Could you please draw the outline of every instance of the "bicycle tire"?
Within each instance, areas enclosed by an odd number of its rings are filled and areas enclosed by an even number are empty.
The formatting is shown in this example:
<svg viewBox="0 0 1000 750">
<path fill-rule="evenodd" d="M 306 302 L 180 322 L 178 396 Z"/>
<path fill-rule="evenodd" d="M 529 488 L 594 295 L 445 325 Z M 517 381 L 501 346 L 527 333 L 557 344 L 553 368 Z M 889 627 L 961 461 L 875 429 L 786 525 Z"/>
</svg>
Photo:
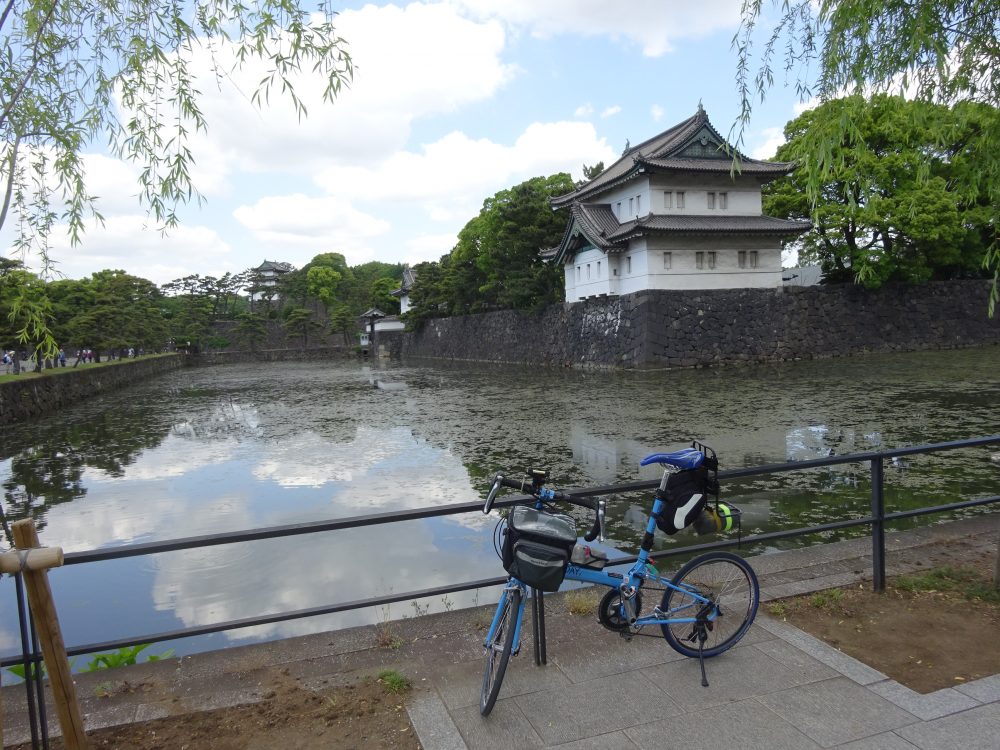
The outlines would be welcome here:
<svg viewBox="0 0 1000 750">
<path fill-rule="evenodd" d="M 485 643 L 485 661 L 480 703 L 480 714 L 485 717 L 492 711 L 501 687 L 512 650 L 522 593 L 518 587 L 504 591 L 504 598 L 501 604 L 504 608 L 491 639 Z"/>
<path fill-rule="evenodd" d="M 706 659 L 720 654 L 732 647 L 746 634 L 756 615 L 759 603 L 759 583 L 751 566 L 742 558 L 729 552 L 716 551 L 706 553 L 691 560 L 678 571 L 670 583 L 678 588 L 668 588 L 664 593 L 660 609 L 671 616 L 680 614 L 691 617 L 701 606 L 697 601 L 685 593 L 684 588 L 692 589 L 704 596 L 709 595 L 719 608 L 719 616 L 713 621 L 701 653 Z M 668 644 L 676 651 L 688 657 L 698 658 L 699 651 L 693 623 L 661 624 L 662 633 Z"/>
</svg>

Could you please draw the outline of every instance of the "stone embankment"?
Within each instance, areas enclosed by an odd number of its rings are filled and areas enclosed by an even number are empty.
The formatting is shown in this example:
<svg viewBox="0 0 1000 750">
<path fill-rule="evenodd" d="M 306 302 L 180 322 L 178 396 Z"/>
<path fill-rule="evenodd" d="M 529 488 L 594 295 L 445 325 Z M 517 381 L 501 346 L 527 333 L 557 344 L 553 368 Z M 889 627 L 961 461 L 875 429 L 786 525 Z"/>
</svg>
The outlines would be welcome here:
<svg viewBox="0 0 1000 750">
<path fill-rule="evenodd" d="M 190 356 L 190 364 L 196 365 L 238 364 L 256 362 L 317 361 L 326 361 L 349 358 L 359 356 L 353 349 L 345 346 L 325 346 L 323 347 L 265 349 L 253 351 L 235 351 L 201 352 Z"/>
<path fill-rule="evenodd" d="M 676 368 L 845 356 L 866 353 L 961 348 L 1000 343 L 1000 316 L 990 319 L 987 314 L 989 282 L 977 280 L 928 283 L 920 286 L 889 285 L 875 291 L 852 285 L 697 291 L 654 291 L 552 306 L 536 312 L 506 311 L 428 321 L 418 333 L 380 334 L 380 343 L 394 355 L 448 359 L 602 368 Z"/>
<path fill-rule="evenodd" d="M 60 409 L 98 394 L 117 389 L 143 379 L 185 366 L 185 356 L 178 354 L 167 354 L 119 362 L 105 366 L 80 365 L 76 368 L 61 368 L 43 371 L 40 375 L 34 376 L 26 373 L 11 381 L 0 383 L 0 424 L 8 424 L 55 412 Z"/>
</svg>

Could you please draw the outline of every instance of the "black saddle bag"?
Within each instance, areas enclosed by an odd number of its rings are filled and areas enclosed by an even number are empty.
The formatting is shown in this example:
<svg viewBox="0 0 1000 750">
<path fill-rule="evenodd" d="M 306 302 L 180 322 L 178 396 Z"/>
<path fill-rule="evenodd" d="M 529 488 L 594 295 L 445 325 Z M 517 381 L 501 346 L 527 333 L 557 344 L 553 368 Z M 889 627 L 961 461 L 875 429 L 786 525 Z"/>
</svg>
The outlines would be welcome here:
<svg viewBox="0 0 1000 750">
<path fill-rule="evenodd" d="M 533 588 L 548 592 L 556 592 L 563 581 L 570 556 L 577 540 L 576 525 L 570 516 L 545 512 L 526 506 L 515 506 L 508 517 L 501 550 L 503 566 L 508 573 Z"/>
<path fill-rule="evenodd" d="M 664 509 L 655 519 L 658 528 L 666 534 L 671 535 L 693 523 L 707 504 L 709 494 L 718 494 L 718 481 L 710 478 L 708 468 L 704 465 L 696 469 L 678 471 L 669 476 L 665 493 L 656 492 L 664 501 Z"/>
</svg>

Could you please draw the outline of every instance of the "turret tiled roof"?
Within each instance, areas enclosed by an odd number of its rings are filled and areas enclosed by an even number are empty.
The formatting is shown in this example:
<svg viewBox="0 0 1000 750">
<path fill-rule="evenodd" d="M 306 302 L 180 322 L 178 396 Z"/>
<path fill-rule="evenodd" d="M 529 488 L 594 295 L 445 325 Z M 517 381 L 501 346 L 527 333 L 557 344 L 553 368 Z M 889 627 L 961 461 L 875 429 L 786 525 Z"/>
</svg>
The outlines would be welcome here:
<svg viewBox="0 0 1000 750">
<path fill-rule="evenodd" d="M 629 239 L 643 235 L 668 233 L 727 234 L 784 236 L 801 234 L 812 226 L 809 221 L 794 221 L 759 215 L 665 215 L 653 214 L 619 224 L 609 204 L 577 204 L 572 207 L 572 217 L 558 247 L 542 252 L 543 257 L 561 263 L 567 253 L 581 244 L 575 239 L 581 236 L 590 244 L 610 254 L 623 251 L 627 248 Z"/>
<path fill-rule="evenodd" d="M 618 160 L 596 177 L 572 192 L 552 199 L 550 203 L 555 209 L 591 199 L 642 172 L 700 172 L 751 174 L 771 178 L 786 174 L 794 168 L 794 163 L 762 161 L 750 158 L 732 148 L 711 124 L 701 105 L 695 115 L 646 141 L 627 150 Z"/>
</svg>

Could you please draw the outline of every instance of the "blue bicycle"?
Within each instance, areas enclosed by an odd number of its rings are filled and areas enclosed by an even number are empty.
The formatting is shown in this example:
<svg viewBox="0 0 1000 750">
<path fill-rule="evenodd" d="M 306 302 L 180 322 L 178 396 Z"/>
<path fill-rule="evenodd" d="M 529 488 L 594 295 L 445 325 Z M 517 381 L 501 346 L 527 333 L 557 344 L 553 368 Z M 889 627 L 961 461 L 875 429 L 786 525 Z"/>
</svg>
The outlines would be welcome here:
<svg viewBox="0 0 1000 750">
<path fill-rule="evenodd" d="M 528 589 L 555 592 L 566 579 L 608 587 L 598 606 L 599 623 L 627 639 L 654 625 L 673 649 L 687 657 L 700 658 L 703 685 L 708 686 L 703 660 L 730 650 L 747 632 L 757 613 L 760 585 L 750 565 L 738 555 L 714 550 L 689 560 L 670 580 L 660 575 L 650 562 L 655 529 L 670 533 L 691 524 L 700 532 L 731 530 L 739 520 L 739 509 L 718 501 L 717 460 L 713 450 L 697 442 L 689 449 L 647 456 L 640 465 L 661 464 L 664 470 L 635 564 L 625 573 L 604 572 L 607 555 L 578 542 L 574 519 L 552 511 L 551 502 L 562 501 L 595 511 L 594 527 L 584 536 L 585 542 L 604 537 L 604 501 L 578 497 L 546 487 L 547 471 L 529 470 L 526 480 L 514 480 L 497 473 L 484 505 L 484 513 L 490 513 L 499 489 L 510 488 L 531 495 L 529 503 L 513 505 L 501 534 L 500 555 L 509 576 L 485 640 L 485 665 L 479 710 L 484 717 L 493 709 L 511 656 L 519 653 L 523 615 Z M 643 614 L 643 592 L 651 590 L 663 593 L 659 604 Z"/>
</svg>

